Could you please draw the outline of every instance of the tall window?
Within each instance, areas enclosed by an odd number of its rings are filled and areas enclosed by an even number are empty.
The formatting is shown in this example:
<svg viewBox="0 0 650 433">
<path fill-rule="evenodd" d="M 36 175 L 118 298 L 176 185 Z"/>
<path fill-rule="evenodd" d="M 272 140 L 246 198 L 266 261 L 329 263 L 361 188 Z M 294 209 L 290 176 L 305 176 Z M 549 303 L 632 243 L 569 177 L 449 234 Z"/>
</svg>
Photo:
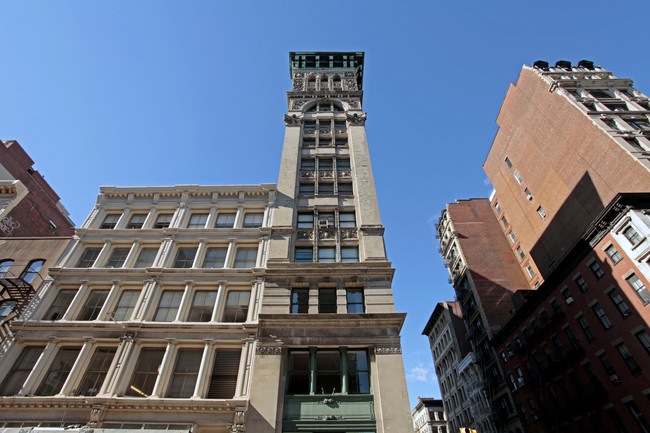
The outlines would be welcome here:
<svg viewBox="0 0 650 433">
<path fill-rule="evenodd" d="M 644 330 L 638 331 L 635 335 L 640 343 L 644 348 L 649 355 L 650 355 L 650 335 Z"/>
<path fill-rule="evenodd" d="M 225 308 L 223 322 L 245 322 L 247 317 L 250 298 L 250 291 L 229 291 Z"/>
<path fill-rule="evenodd" d="M 633 357 L 632 354 L 624 343 L 620 342 L 622 343 L 616 344 L 616 348 L 630 370 L 631 373 L 636 376 L 641 373 L 641 369 Z"/>
<path fill-rule="evenodd" d="M 93 265 L 101 250 L 101 248 L 87 248 L 82 254 L 79 261 L 77 265 L 78 268 L 88 268 Z"/>
<path fill-rule="evenodd" d="M 168 214 L 164 213 L 166 214 L 160 214 L 158 215 L 154 224 L 154 228 L 156 229 L 160 229 L 167 228 L 170 226 L 173 215 L 174 214 Z"/>
<path fill-rule="evenodd" d="M 294 350 L 289 353 L 287 383 L 287 394 L 318 394 L 322 395 L 343 394 L 370 394 L 370 375 L 367 351 L 358 349 L 319 349 L 310 351 L 302 350 Z"/>
<path fill-rule="evenodd" d="M 134 214 L 130 219 L 128 224 L 127 225 L 127 229 L 140 229 L 142 228 L 147 216 L 146 214 Z"/>
<path fill-rule="evenodd" d="M 309 293 L 309 288 L 294 288 L 291 292 L 291 314 L 308 313 Z"/>
<path fill-rule="evenodd" d="M 152 266 L 154 262 L 156 256 L 158 252 L 158 248 L 143 248 L 141 251 L 135 264 L 135 268 L 144 268 Z"/>
<path fill-rule="evenodd" d="M 114 248 L 107 262 L 104 267 L 109 268 L 119 268 L 123 266 L 126 259 L 130 250 L 129 248 Z"/>
<path fill-rule="evenodd" d="M 337 313 L 337 303 L 336 288 L 320 288 L 318 296 L 318 313 Z"/>
<path fill-rule="evenodd" d="M 125 394 L 128 396 L 141 397 L 149 397 L 153 390 L 161 363 L 165 353 L 165 349 L 159 348 L 143 348 L 140 353 L 131 382 L 131 385 Z"/>
<path fill-rule="evenodd" d="M 98 394 L 106 376 L 116 351 L 116 348 L 106 348 L 98 347 L 94 353 L 87 370 L 82 379 L 79 387 L 77 390 L 76 395 L 87 396 L 94 396 Z"/>
<path fill-rule="evenodd" d="M 112 319 L 116 321 L 124 321 L 130 319 L 134 309 L 135 305 L 140 294 L 140 290 L 126 290 L 122 292 L 122 293 L 115 309 L 112 314 Z"/>
<path fill-rule="evenodd" d="M 207 248 L 206 254 L 203 266 L 205 268 L 223 268 L 224 266 L 227 253 L 227 248 Z"/>
<path fill-rule="evenodd" d="M 1 301 L 0 302 L 0 324 L 2 324 L 5 320 L 14 310 L 18 302 L 12 299 L 6 299 Z"/>
<path fill-rule="evenodd" d="M 594 312 L 600 321 L 604 329 L 609 329 L 613 327 L 612 323 L 608 318 L 602 307 L 597 303 L 591 307 Z"/>
<path fill-rule="evenodd" d="M 313 228 L 314 224 L 314 217 L 313 213 L 298 213 L 297 222 L 297 227 L 300 228 Z"/>
<path fill-rule="evenodd" d="M 577 319 L 577 320 L 583 330 L 584 333 L 588 340 L 591 341 L 595 339 L 595 335 L 589 325 L 585 317 L 580 315 Z"/>
<path fill-rule="evenodd" d="M 190 398 L 193 394 L 197 379 L 203 351 L 200 349 L 182 349 L 178 351 L 175 369 L 172 375 L 168 397 L 173 398 Z"/>
<path fill-rule="evenodd" d="M 100 229 L 114 229 L 120 217 L 120 214 L 108 214 L 104 219 L 101 225 L 100 224 Z"/>
<path fill-rule="evenodd" d="M 608 296 L 616 306 L 619 311 L 624 318 L 632 314 L 632 311 L 618 291 L 614 290 L 609 291 Z"/>
<path fill-rule="evenodd" d="M 642 301 L 644 305 L 650 303 L 650 293 L 645 286 L 641 280 L 634 273 L 626 279 L 628 283 L 637 294 Z"/>
<path fill-rule="evenodd" d="M 220 213 L 217 217 L 216 226 L 214 227 L 219 228 L 233 228 L 236 214 L 232 213 Z"/>
<path fill-rule="evenodd" d="M 74 297 L 78 290 L 60 290 L 57 295 L 52 304 L 48 310 L 43 317 L 43 320 L 57 320 L 61 319 L 67 310 Z"/>
<path fill-rule="evenodd" d="M 302 263 L 313 262 L 313 247 L 309 246 L 310 247 L 295 247 L 295 263 Z"/>
<path fill-rule="evenodd" d="M 583 277 L 579 274 L 574 278 L 574 280 L 576 284 L 579 288 L 582 293 L 586 292 L 589 288 L 586 282 Z"/>
<path fill-rule="evenodd" d="M 318 263 L 332 263 L 336 262 L 336 247 L 318 247 Z"/>
<path fill-rule="evenodd" d="M 204 213 L 200 213 L 202 214 L 192 214 L 189 221 L 187 228 L 194 229 L 204 229 L 208 218 L 208 214 Z"/>
<path fill-rule="evenodd" d="M 592 271 L 598 280 L 599 279 L 605 274 L 600 265 L 595 261 L 589 265 L 589 267 Z"/>
<path fill-rule="evenodd" d="M 65 347 L 60 348 L 49 368 L 44 379 L 35 394 L 39 396 L 50 396 L 58 394 L 63 386 L 75 362 L 80 351 L 80 347 Z"/>
<path fill-rule="evenodd" d="M 349 288 L 346 290 L 347 310 L 348 313 L 365 313 L 364 301 L 363 288 Z"/>
<path fill-rule="evenodd" d="M 202 290 L 195 293 L 192 305 L 189 313 L 188 322 L 208 322 L 211 320 L 217 295 L 217 291 L 212 291 Z"/>
<path fill-rule="evenodd" d="M 235 391 L 238 373 L 241 354 L 241 349 L 218 349 L 216 354 L 209 386 L 206 398 L 210 399 L 223 398 L 233 398 Z"/>
<path fill-rule="evenodd" d="M 44 348 L 43 346 L 27 346 L 22 351 L 15 363 L 0 386 L 0 395 L 6 396 L 18 394 L 40 356 Z"/>
<path fill-rule="evenodd" d="M 255 266 L 256 259 L 257 253 L 257 248 L 238 248 L 235 259 L 234 268 L 251 268 Z"/>
<path fill-rule="evenodd" d="M 622 260 L 622 256 L 614 246 L 615 245 L 609 245 L 605 250 L 605 251 L 612 261 L 614 265 L 621 261 Z"/>
<path fill-rule="evenodd" d="M 154 320 L 154 321 L 165 322 L 174 321 L 177 315 L 181 300 L 183 295 L 183 291 L 177 290 L 169 290 L 163 292 L 161 298 Z"/>
<path fill-rule="evenodd" d="M 27 283 L 31 284 L 40 271 L 45 261 L 45 260 L 41 259 L 31 261 L 27 267 L 23 272 L 21 276 L 22 276 L 23 281 L 27 282 Z M 0 275 L 2 274 L 0 271 Z"/>
<path fill-rule="evenodd" d="M 354 246 L 347 246 L 345 247 L 341 247 L 341 262 L 359 262 L 359 254 L 358 247 Z"/>
<path fill-rule="evenodd" d="M 637 231 L 636 231 L 634 227 L 630 226 L 628 226 L 623 232 L 623 234 L 629 241 L 633 246 L 637 244 L 641 241 L 641 238 Z"/>
<path fill-rule="evenodd" d="M 263 213 L 247 213 L 244 218 L 244 222 L 243 227 L 246 228 L 257 228 L 262 226 L 263 218 Z"/>
<path fill-rule="evenodd" d="M 174 268 L 191 268 L 194 262 L 196 254 L 196 248 L 179 248 L 174 262 Z"/>
<path fill-rule="evenodd" d="M 351 228 L 356 227 L 356 222 L 355 213 L 353 212 L 341 212 L 339 215 L 339 220 L 341 229 L 342 228 Z"/>
<path fill-rule="evenodd" d="M 82 309 L 77 320 L 85 321 L 89 321 L 96 320 L 104 304 L 109 292 L 108 290 L 93 290 L 89 294 L 85 304 Z"/>
</svg>

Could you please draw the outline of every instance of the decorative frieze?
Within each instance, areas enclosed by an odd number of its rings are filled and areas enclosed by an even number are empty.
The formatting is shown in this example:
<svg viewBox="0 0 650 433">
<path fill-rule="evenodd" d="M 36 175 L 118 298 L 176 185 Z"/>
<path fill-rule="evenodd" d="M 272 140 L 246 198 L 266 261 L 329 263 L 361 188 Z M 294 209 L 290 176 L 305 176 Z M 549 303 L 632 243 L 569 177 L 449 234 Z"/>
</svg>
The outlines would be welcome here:
<svg viewBox="0 0 650 433">
<path fill-rule="evenodd" d="M 356 239 L 358 238 L 357 229 L 355 228 L 342 228 L 341 231 L 341 239 L 343 240 Z"/>
<path fill-rule="evenodd" d="M 357 83 L 355 79 L 345 79 L 344 84 L 346 90 L 357 90 Z"/>
<path fill-rule="evenodd" d="M 263 345 L 258 344 L 256 348 L 256 355 L 282 355 L 283 351 L 283 347 L 275 345 L 271 346 Z"/>
<path fill-rule="evenodd" d="M 402 352 L 401 345 L 399 344 L 388 344 L 384 345 L 376 345 L 375 348 L 375 354 L 377 355 L 392 354 L 401 354 Z"/>
<path fill-rule="evenodd" d="M 336 239 L 336 229 L 324 229 L 320 228 L 318 232 L 318 239 L 321 240 L 332 240 Z"/>
<path fill-rule="evenodd" d="M 295 79 L 293 83 L 293 91 L 300 91 L 304 90 L 304 80 L 302 79 Z"/>
</svg>

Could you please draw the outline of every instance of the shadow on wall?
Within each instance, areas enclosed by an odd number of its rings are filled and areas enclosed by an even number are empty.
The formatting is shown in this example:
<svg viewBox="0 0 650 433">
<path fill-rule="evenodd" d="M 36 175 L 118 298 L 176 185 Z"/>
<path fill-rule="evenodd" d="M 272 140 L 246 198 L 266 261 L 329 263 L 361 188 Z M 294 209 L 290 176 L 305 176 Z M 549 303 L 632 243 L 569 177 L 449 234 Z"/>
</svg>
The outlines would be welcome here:
<svg viewBox="0 0 650 433">
<path fill-rule="evenodd" d="M 546 278 L 555 265 L 570 251 L 592 222 L 600 213 L 604 209 L 604 205 L 589 173 L 585 172 L 579 181 L 555 214 L 547 217 L 551 219 L 538 241 L 530 250 L 530 255 L 536 264 L 542 276 Z"/>
</svg>

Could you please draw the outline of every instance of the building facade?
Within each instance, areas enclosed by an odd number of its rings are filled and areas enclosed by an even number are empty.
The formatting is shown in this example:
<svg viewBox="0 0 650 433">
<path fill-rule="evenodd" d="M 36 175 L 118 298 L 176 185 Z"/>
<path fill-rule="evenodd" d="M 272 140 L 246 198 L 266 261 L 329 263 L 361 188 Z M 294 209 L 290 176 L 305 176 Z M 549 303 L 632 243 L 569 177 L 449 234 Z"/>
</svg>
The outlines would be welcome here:
<svg viewBox="0 0 650 433">
<path fill-rule="evenodd" d="M 14 335 L 0 356 L 0 409 L 4 428 L 63 428 L 78 425 L 85 429 L 153 430 L 202 433 L 243 432 L 403 432 L 412 429 L 399 335 L 406 314 L 394 312 L 391 282 L 394 271 L 386 257 L 365 132 L 365 113 L 361 112 L 363 53 L 291 53 L 292 91 L 288 93 L 289 113 L 285 115 L 286 129 L 279 181 L 277 185 L 137 187 L 102 187 L 95 207 L 76 235 L 74 242 L 49 272 L 51 279 L 38 290 L 33 307 L 12 324 Z"/>
<path fill-rule="evenodd" d="M 431 398 L 426 398 L 418 397 L 418 402 L 412 413 L 414 431 L 417 433 L 447 433 L 449 430 L 443 407 L 443 401 Z"/>
</svg>

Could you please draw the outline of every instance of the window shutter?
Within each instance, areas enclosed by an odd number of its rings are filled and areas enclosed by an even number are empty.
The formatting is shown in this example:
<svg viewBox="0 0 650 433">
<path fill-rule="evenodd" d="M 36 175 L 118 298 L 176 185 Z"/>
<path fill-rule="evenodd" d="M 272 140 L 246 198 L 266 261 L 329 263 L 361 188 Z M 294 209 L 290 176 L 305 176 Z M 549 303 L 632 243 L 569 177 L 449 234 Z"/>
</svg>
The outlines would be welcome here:
<svg viewBox="0 0 650 433">
<path fill-rule="evenodd" d="M 240 360 L 241 349 L 225 349 L 223 350 L 217 350 L 208 393 L 207 396 L 208 399 L 216 399 L 223 398 L 230 399 L 234 397 Z"/>
</svg>

